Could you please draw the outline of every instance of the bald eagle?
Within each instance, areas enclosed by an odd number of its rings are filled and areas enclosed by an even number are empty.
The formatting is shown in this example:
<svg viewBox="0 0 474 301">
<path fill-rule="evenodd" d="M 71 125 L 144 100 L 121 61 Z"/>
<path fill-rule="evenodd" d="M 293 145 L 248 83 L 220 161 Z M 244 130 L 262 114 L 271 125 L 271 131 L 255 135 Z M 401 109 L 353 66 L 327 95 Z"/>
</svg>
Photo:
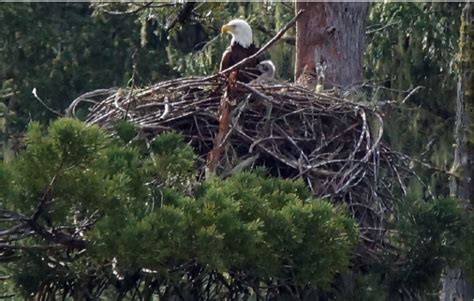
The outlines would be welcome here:
<svg viewBox="0 0 474 301">
<path fill-rule="evenodd" d="M 244 59 L 256 53 L 259 49 L 253 43 L 252 30 L 249 24 L 245 21 L 241 19 L 235 19 L 221 27 L 221 33 L 230 33 L 232 36 L 231 44 L 222 55 L 219 71 L 222 71 L 234 65 Z M 262 73 L 255 67 L 264 59 L 259 57 L 247 63 L 240 71 L 237 76 L 237 80 L 243 82 L 248 83 Z"/>
<path fill-rule="evenodd" d="M 259 66 L 263 59 L 260 56 L 247 63 L 238 70 L 233 71 L 229 74 L 226 82 L 227 88 L 220 102 L 218 113 L 219 119 L 219 127 L 214 142 L 214 148 L 208 153 L 207 168 L 211 173 L 215 172 L 216 167 L 219 162 L 226 136 L 230 129 L 231 112 L 230 107 L 236 103 L 237 96 L 239 91 L 235 84 L 238 81 L 248 83 L 263 73 L 257 67 L 274 69 L 273 62 L 269 68 L 268 62 Z M 231 44 L 223 54 L 219 70 L 222 71 L 257 53 L 259 49 L 253 44 L 252 33 L 252 29 L 246 21 L 239 19 L 234 19 L 222 27 L 222 33 L 230 33 L 232 36 Z"/>
</svg>

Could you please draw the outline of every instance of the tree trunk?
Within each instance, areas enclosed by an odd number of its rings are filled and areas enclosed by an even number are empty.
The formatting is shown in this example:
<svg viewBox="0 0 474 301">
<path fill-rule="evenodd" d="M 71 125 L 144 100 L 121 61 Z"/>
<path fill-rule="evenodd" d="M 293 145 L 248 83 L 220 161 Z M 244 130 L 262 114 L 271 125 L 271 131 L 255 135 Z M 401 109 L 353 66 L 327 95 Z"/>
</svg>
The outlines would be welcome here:
<svg viewBox="0 0 474 301">
<path fill-rule="evenodd" d="M 310 2 L 303 2 L 296 0 L 295 11 L 305 10 L 296 23 L 296 51 L 294 75 L 295 81 L 311 89 L 319 86 L 347 88 L 353 85 L 362 83 L 363 77 L 363 57 L 365 46 L 366 19 L 368 11 L 368 3 Z M 341 275 L 345 291 L 353 291 L 355 286 L 354 276 L 348 273 Z"/>
<path fill-rule="evenodd" d="M 294 75 L 295 80 L 312 88 L 318 81 L 329 85 L 346 87 L 362 82 L 363 76 L 363 54 L 365 47 L 365 40 L 366 18 L 368 10 L 368 3 L 302 2 L 296 0 L 295 11 L 306 10 L 296 24 L 296 54 Z"/>
<path fill-rule="evenodd" d="M 472 157 L 474 154 L 474 127 L 473 123 L 474 117 L 474 92 L 473 81 L 474 59 L 474 17 L 473 6 L 467 1 L 462 13 L 459 49 L 460 47 L 459 63 L 459 74 L 457 90 L 457 103 L 455 133 L 456 146 L 453 167 L 453 171 L 459 177 L 450 179 L 450 191 L 451 195 L 457 197 L 461 203 L 462 207 L 468 211 L 472 206 L 472 199 L 474 186 L 472 182 Z M 474 288 L 467 282 L 462 268 L 455 268 L 447 271 L 443 281 L 443 287 L 440 296 L 440 301 L 462 301 L 474 299 Z"/>
</svg>

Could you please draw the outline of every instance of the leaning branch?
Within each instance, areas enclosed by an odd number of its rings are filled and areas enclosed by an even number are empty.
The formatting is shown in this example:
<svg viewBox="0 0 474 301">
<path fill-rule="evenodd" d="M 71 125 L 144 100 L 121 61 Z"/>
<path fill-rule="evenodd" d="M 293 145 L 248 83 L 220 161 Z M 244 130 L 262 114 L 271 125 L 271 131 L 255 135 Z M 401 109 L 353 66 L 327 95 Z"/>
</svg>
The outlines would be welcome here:
<svg viewBox="0 0 474 301">
<path fill-rule="evenodd" d="M 297 20 L 302 14 L 305 10 L 299 10 L 295 17 L 286 24 L 281 30 L 258 51 L 254 55 L 250 56 L 230 67 L 218 73 L 207 78 L 208 79 L 213 79 L 227 74 L 243 66 L 252 60 L 258 57 L 265 51 L 278 41 L 285 33 L 285 32 L 295 24 Z"/>
<path fill-rule="evenodd" d="M 33 88 L 32 93 L 35 98 L 36 99 L 49 111 L 57 115 L 63 117 L 61 116 L 65 116 L 64 115 L 48 106 L 42 99 L 38 96 L 36 88 Z"/>
</svg>

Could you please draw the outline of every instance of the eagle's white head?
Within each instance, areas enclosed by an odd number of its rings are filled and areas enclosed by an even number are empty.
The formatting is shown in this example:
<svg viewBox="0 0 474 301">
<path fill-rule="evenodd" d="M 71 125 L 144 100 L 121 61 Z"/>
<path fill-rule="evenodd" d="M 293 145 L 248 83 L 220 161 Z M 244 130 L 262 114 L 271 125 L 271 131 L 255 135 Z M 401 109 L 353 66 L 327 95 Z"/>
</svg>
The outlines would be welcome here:
<svg viewBox="0 0 474 301">
<path fill-rule="evenodd" d="M 223 33 L 229 33 L 232 35 L 232 39 L 231 43 L 232 45 L 236 42 L 240 44 L 242 47 L 247 48 L 253 43 L 252 34 L 252 30 L 249 24 L 245 21 L 241 19 L 235 19 L 222 26 L 221 31 Z"/>
</svg>

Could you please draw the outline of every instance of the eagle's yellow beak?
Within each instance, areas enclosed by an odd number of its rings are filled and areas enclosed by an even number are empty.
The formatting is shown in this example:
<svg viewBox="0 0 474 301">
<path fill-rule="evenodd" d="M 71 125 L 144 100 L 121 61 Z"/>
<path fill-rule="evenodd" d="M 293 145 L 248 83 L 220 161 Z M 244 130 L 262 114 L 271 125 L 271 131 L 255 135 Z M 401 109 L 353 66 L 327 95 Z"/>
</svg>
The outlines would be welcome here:
<svg viewBox="0 0 474 301">
<path fill-rule="evenodd" d="M 223 25 L 221 29 L 221 33 L 224 33 L 231 32 L 232 28 L 232 26 L 227 24 L 226 24 L 224 25 Z"/>
</svg>

